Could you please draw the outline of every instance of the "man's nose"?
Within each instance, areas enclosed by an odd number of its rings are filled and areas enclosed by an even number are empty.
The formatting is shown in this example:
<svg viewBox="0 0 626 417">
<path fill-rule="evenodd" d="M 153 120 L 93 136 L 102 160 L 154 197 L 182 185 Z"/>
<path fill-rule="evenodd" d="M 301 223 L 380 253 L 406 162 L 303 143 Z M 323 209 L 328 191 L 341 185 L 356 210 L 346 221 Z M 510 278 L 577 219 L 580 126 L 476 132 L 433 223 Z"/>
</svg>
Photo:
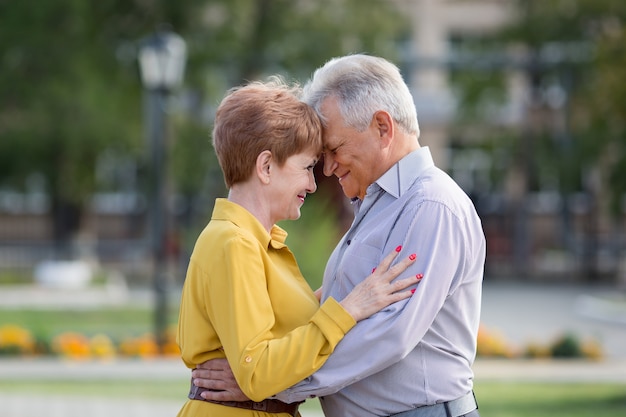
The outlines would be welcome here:
<svg viewBox="0 0 626 417">
<path fill-rule="evenodd" d="M 323 158 L 323 172 L 325 176 L 331 176 L 334 172 L 336 168 L 337 165 L 333 156 L 329 153 L 324 153 Z"/>
</svg>

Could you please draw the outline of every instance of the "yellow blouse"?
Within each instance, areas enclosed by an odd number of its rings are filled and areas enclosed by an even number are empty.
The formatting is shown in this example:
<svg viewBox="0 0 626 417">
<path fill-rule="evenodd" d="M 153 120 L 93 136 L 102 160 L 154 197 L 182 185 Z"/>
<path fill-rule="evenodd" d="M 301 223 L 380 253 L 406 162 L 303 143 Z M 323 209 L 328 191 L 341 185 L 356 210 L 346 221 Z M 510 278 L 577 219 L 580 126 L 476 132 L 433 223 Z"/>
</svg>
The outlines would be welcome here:
<svg viewBox="0 0 626 417">
<path fill-rule="evenodd" d="M 191 369 L 209 359 L 226 357 L 243 392 L 253 401 L 260 401 L 275 394 L 305 378 L 321 367 L 345 333 L 355 325 L 354 319 L 332 297 L 320 307 L 309 285 L 302 276 L 292 253 L 284 243 L 288 233 L 276 225 L 269 234 L 255 217 L 244 208 L 225 199 L 217 199 L 211 220 L 199 236 L 190 260 L 181 299 L 177 338 L 184 364 Z M 239 409 L 201 401 L 189 400 L 178 416 L 224 415 L 235 416 L 265 415 L 256 411 Z"/>
</svg>

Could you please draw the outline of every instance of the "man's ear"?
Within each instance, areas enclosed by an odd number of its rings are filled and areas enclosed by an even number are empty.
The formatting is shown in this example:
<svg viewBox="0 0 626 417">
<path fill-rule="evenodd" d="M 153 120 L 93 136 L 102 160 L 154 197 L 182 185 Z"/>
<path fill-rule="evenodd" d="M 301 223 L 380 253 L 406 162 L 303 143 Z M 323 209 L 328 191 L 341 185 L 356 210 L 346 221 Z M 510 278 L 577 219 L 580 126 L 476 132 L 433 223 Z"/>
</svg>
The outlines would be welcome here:
<svg viewBox="0 0 626 417">
<path fill-rule="evenodd" d="M 260 181 L 264 184 L 268 184 L 270 180 L 270 173 L 272 160 L 272 156 L 271 151 L 265 150 L 257 156 L 256 163 L 256 174 Z"/>
<path fill-rule="evenodd" d="M 394 134 L 394 125 L 393 120 L 391 116 L 388 112 L 380 110 L 376 112 L 373 117 L 372 122 L 373 126 L 378 133 L 379 137 L 383 143 L 383 146 L 388 146 L 391 142 L 393 138 Z"/>
</svg>

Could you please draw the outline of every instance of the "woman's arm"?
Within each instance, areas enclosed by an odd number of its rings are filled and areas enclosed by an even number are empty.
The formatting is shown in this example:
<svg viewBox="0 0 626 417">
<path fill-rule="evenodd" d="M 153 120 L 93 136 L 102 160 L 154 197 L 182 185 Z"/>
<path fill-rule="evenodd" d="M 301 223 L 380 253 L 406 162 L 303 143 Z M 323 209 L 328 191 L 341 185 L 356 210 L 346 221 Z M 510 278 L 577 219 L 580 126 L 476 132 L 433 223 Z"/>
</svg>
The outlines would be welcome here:
<svg viewBox="0 0 626 417">
<path fill-rule="evenodd" d="M 363 319 L 394 302 L 408 297 L 412 294 L 412 290 L 402 291 L 406 287 L 417 283 L 422 278 L 412 277 L 391 283 L 406 267 L 414 262 L 415 257 L 410 257 L 391 267 L 390 265 L 397 255 L 396 251 L 385 258 L 372 274 L 354 289 L 341 303 L 351 311 L 355 319 Z M 222 390 L 203 393 L 203 397 L 210 400 L 231 401 L 243 400 L 248 397 L 238 388 L 234 377 L 226 371 L 224 362 L 211 361 L 198 365 L 198 369 L 193 371 L 196 385 L 214 390 Z M 284 378 L 290 380 L 295 377 L 292 367 L 285 364 L 284 368 L 290 369 L 289 376 Z M 327 300 L 322 309 L 328 308 L 327 303 L 337 303 L 333 300 Z M 237 364 L 233 364 L 234 372 L 238 374 Z M 285 357 L 290 358 L 288 352 L 284 352 Z M 326 355 L 321 364 L 327 359 Z M 249 390 L 244 387 L 244 392 Z M 278 371 L 274 369 L 274 375 Z M 272 347 L 270 342 L 268 347 Z M 290 382 L 285 380 L 285 384 Z"/>
</svg>

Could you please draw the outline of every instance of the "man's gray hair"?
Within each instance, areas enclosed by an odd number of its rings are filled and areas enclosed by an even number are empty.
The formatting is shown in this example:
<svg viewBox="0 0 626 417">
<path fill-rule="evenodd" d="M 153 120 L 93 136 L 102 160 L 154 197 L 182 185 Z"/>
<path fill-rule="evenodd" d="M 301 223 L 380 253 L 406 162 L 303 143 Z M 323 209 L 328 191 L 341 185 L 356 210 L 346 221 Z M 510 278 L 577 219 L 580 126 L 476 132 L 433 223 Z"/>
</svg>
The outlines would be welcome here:
<svg viewBox="0 0 626 417">
<path fill-rule="evenodd" d="M 331 97 L 336 97 L 342 117 L 348 125 L 360 131 L 364 131 L 369 125 L 375 112 L 382 110 L 387 111 L 402 130 L 407 133 L 419 136 L 419 128 L 416 109 L 410 90 L 404 81 L 397 66 L 382 58 L 361 54 L 356 54 L 331 59 L 326 64 L 315 71 L 311 80 L 304 86 L 302 100 L 315 109 L 325 125 L 326 121 L 321 111 L 321 106 L 325 99 Z"/>
</svg>

